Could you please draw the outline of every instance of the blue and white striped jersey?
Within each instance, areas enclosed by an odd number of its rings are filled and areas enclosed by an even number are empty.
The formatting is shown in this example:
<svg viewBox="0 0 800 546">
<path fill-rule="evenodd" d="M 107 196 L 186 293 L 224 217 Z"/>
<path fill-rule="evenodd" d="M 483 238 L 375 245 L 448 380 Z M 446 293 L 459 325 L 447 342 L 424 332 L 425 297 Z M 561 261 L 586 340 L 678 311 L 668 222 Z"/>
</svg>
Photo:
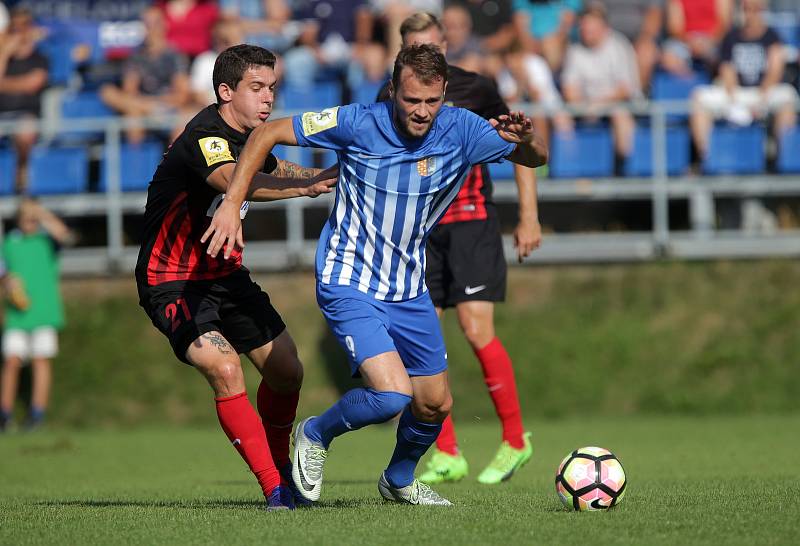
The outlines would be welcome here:
<svg viewBox="0 0 800 546">
<path fill-rule="evenodd" d="M 455 197 L 472 165 L 498 161 L 512 153 L 516 146 L 502 139 L 486 120 L 465 109 L 443 106 L 426 137 L 419 139 L 408 138 L 396 130 L 392 121 L 393 104 L 389 101 L 369 105 L 353 104 L 295 116 L 293 120 L 294 130 L 299 145 L 331 149 L 337 152 L 340 170 L 335 206 L 321 234 L 316 257 L 316 276 L 322 284 L 349 285 L 382 301 L 401 301 L 416 297 L 427 290 L 424 282 L 425 260 L 425 243 L 429 234 Z"/>
</svg>

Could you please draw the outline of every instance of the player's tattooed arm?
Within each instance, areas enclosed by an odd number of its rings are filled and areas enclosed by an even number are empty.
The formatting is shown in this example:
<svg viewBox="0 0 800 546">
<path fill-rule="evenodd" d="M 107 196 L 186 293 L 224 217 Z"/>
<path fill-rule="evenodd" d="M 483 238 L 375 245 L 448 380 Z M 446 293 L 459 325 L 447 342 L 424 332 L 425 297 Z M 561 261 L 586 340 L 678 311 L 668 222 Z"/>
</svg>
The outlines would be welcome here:
<svg viewBox="0 0 800 546">
<path fill-rule="evenodd" d="M 292 162 L 284 160 L 278 159 L 276 169 L 270 174 L 275 177 L 299 179 L 309 179 L 319 175 L 322 171 L 322 169 L 303 167 Z"/>
<path fill-rule="evenodd" d="M 201 336 L 202 340 L 206 342 L 217 349 L 221 354 L 234 354 L 235 352 L 231 345 L 227 341 L 223 336 L 218 333 L 214 332 L 209 332 Z"/>
</svg>

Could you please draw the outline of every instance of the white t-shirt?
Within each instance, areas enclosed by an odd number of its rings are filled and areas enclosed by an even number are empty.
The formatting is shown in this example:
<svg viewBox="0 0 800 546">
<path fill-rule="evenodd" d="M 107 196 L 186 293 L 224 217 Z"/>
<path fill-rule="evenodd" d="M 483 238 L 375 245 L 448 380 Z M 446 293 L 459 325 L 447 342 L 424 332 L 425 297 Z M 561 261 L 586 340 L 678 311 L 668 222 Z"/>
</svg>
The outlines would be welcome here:
<svg viewBox="0 0 800 546">
<path fill-rule="evenodd" d="M 190 74 L 190 86 L 193 93 L 199 93 L 206 92 L 209 98 L 208 103 L 216 102 L 216 98 L 213 83 L 213 69 L 218 53 L 214 51 L 207 51 L 197 56 L 191 65 Z"/>
<path fill-rule="evenodd" d="M 528 85 L 536 89 L 539 95 L 538 102 L 541 106 L 548 108 L 553 108 L 561 105 L 562 101 L 559 93 L 555 86 L 552 73 L 548 64 L 542 57 L 534 54 L 527 54 L 524 59 L 523 64 L 527 79 Z"/>
<path fill-rule="evenodd" d="M 574 44 L 569 47 L 565 61 L 562 77 L 562 86 L 572 85 L 578 88 L 584 100 L 602 100 L 613 94 L 621 86 L 627 87 L 631 99 L 641 98 L 642 94 L 635 53 L 631 44 L 626 38 L 616 31 L 611 31 L 605 41 L 596 48 L 588 48 L 581 44 Z"/>
<path fill-rule="evenodd" d="M 9 23 L 9 16 L 8 11 L 4 3 L 0 2 L 0 34 L 6 31 Z"/>
</svg>

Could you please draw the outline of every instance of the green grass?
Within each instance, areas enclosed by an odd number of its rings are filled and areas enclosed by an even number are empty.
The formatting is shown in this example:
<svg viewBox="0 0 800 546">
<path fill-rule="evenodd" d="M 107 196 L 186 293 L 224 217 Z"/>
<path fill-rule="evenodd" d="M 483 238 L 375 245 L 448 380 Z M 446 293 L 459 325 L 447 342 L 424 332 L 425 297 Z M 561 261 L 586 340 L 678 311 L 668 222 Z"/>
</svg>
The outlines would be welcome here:
<svg viewBox="0 0 800 546">
<path fill-rule="evenodd" d="M 534 429 L 535 459 L 510 482 L 497 487 L 479 486 L 473 479 L 497 446 L 498 431 L 487 423 L 457 422 L 462 447 L 472 466 L 471 479 L 438 488 L 457 505 L 451 509 L 382 505 L 375 483 L 394 443 L 392 427 L 374 427 L 339 438 L 329 457 L 322 503 L 317 508 L 289 513 L 265 513 L 256 484 L 219 429 L 148 428 L 126 431 L 68 430 L 0 436 L 0 544 L 327 544 L 627 544 L 797 544 L 800 484 L 796 458 L 800 450 L 800 415 L 702 418 L 623 418 L 582 421 L 542 421 L 528 424 Z M 553 491 L 554 468 L 567 452 L 583 445 L 600 445 L 613 450 L 625 465 L 630 485 L 623 504 L 608 513 L 573 513 L 563 510 Z"/>
</svg>

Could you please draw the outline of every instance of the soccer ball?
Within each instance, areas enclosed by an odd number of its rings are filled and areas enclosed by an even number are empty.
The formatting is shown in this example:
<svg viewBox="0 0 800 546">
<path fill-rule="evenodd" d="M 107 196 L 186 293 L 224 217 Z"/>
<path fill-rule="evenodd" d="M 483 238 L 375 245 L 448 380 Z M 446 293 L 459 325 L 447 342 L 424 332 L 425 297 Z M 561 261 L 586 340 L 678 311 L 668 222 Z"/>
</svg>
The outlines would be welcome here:
<svg viewBox="0 0 800 546">
<path fill-rule="evenodd" d="M 627 483 L 624 470 L 619 460 L 608 450 L 598 447 L 584 447 L 574 451 L 564 458 L 558 468 L 555 481 L 556 491 L 563 504 L 569 509 L 580 511 L 606 510 L 615 506 L 623 499 Z"/>
</svg>

